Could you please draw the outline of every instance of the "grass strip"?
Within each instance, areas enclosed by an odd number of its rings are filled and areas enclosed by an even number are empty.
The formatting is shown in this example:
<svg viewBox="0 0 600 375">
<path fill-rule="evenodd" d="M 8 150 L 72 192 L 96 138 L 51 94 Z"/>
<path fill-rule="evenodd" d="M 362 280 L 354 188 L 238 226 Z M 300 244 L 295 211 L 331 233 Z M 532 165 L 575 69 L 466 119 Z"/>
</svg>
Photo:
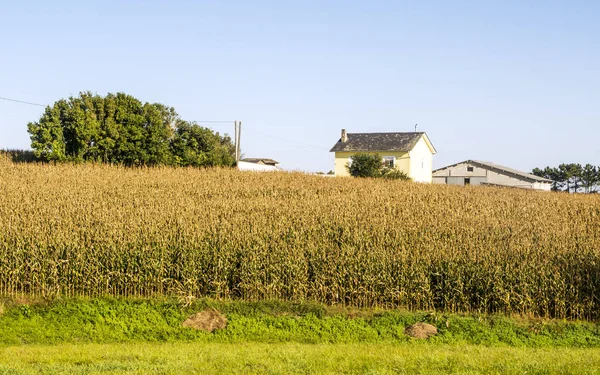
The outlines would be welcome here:
<svg viewBox="0 0 600 375">
<path fill-rule="evenodd" d="M 52 346 L 18 346 L 0 348 L 0 374 L 22 375 L 37 374 L 215 374 L 448 374 L 532 374 L 600 374 L 600 351 L 589 349 L 543 349 L 434 344 L 420 342 L 399 344 L 310 344 L 288 343 L 167 343 L 109 344 L 64 344 Z"/>
<path fill-rule="evenodd" d="M 491 315 L 466 315 L 374 309 L 349 309 L 341 307 L 330 307 L 313 303 L 296 303 L 276 301 L 251 302 L 202 299 L 184 303 L 174 299 L 128 299 L 100 298 L 96 299 L 66 299 L 49 301 L 3 300 L 0 321 L 0 345 L 55 344 L 67 343 L 186 342 L 234 343 L 249 342 L 278 343 L 289 342 L 313 344 L 326 343 L 336 344 L 369 343 L 405 343 L 415 341 L 404 334 L 405 327 L 416 322 L 428 322 L 438 327 L 439 334 L 428 341 L 433 343 L 446 344 L 522 347 L 537 348 L 600 348 L 600 325 L 596 323 L 532 319 Z M 223 313 L 229 321 L 225 329 L 209 333 L 182 327 L 182 323 L 190 314 L 212 307 Z"/>
</svg>

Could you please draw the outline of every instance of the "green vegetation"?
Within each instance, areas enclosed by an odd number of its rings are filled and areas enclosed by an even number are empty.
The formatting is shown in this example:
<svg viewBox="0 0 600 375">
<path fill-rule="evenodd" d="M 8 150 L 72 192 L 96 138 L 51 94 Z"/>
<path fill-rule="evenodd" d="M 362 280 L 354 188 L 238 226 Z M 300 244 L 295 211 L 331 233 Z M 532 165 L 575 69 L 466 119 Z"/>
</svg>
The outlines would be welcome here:
<svg viewBox="0 0 600 375">
<path fill-rule="evenodd" d="M 488 316 L 447 314 L 391 310 L 330 307 L 314 303 L 295 303 L 280 301 L 253 302 L 180 299 L 67 299 L 48 301 L 32 301 L 20 298 L 0 301 L 0 374 L 150 374 L 399 374 L 600 374 L 600 326 L 592 323 Z M 209 333 L 182 327 L 182 320 L 194 313 L 209 308 L 219 309 L 230 321 L 225 329 Z M 439 335 L 423 342 L 403 335 L 404 327 L 418 321 L 430 322 L 439 328 Z"/>
<path fill-rule="evenodd" d="M 0 158 L 6 158 L 10 159 L 13 163 L 33 163 L 38 161 L 37 157 L 36 157 L 34 152 L 30 150 L 8 149 L 0 149 Z"/>
<path fill-rule="evenodd" d="M 109 94 L 104 97 L 87 92 L 74 97 L 57 101 L 52 107 L 48 106 L 38 122 L 29 123 L 28 127 L 35 156 L 43 161 L 92 161 L 132 166 L 149 165 L 206 166 L 232 166 L 235 162 L 233 144 L 228 136 L 223 137 L 209 129 L 201 127 L 194 123 L 183 121 L 173 108 L 157 103 L 143 103 L 139 100 L 123 93 Z"/>
<path fill-rule="evenodd" d="M 203 342 L 268 342 L 327 343 L 405 343 L 415 341 L 404 334 L 404 327 L 420 321 L 432 323 L 439 328 L 439 335 L 430 339 L 430 343 L 447 344 L 528 347 L 536 348 L 559 347 L 600 348 L 600 326 L 592 323 L 521 319 L 493 316 L 462 315 L 391 310 L 334 308 L 312 303 L 293 303 L 278 301 L 248 302 L 233 301 L 197 300 L 188 303 L 173 300 L 111 299 L 69 299 L 50 302 L 24 303 L 25 301 L 3 301 L 3 314 L 0 318 L 0 345 L 32 344 L 148 342 L 198 341 Z M 209 333 L 182 327 L 182 322 L 193 313 L 212 307 L 224 313 L 229 322 L 225 329 Z"/>
<path fill-rule="evenodd" d="M 484 347 L 465 345 L 432 345 L 425 343 L 395 344 L 322 344 L 312 345 L 292 343 L 284 344 L 252 343 L 188 343 L 146 344 L 63 344 L 55 346 L 18 346 L 0 349 L 0 374 L 21 375 L 40 374 L 194 374 L 401 374 L 437 375 L 442 374 L 545 375 L 600 374 L 600 351 L 587 349 L 535 349 Z"/>
<path fill-rule="evenodd" d="M 360 152 L 352 155 L 351 162 L 346 165 L 348 171 L 351 176 L 356 177 L 384 178 L 391 180 L 400 180 L 407 181 L 411 179 L 407 174 L 399 170 L 386 166 L 381 156 L 377 153 L 368 153 Z"/>
<path fill-rule="evenodd" d="M 346 167 L 350 175 L 356 177 L 379 177 L 383 168 L 383 163 L 380 155 L 376 154 L 364 153 L 355 153 L 352 157 L 350 162 L 346 165 Z"/>
<path fill-rule="evenodd" d="M 96 164 L 74 165 L 46 165 L 16 163 L 0 158 L 0 295 L 41 298 L 114 296 L 147 297 L 189 296 L 250 301 L 270 300 L 315 301 L 329 305 L 470 313 L 536 316 L 550 318 L 600 320 L 600 196 L 542 193 L 512 189 L 462 188 L 370 179 L 333 179 L 290 173 L 267 174 L 245 173 L 229 169 L 166 168 L 128 168 Z"/>
<path fill-rule="evenodd" d="M 547 167 L 543 169 L 538 168 L 534 168 L 532 173 L 541 177 L 547 178 L 553 181 L 552 188 L 553 191 L 563 191 L 577 193 L 597 193 L 600 189 L 600 166 L 596 166 L 589 164 L 583 165 L 576 163 L 564 163 L 556 167 Z"/>
</svg>

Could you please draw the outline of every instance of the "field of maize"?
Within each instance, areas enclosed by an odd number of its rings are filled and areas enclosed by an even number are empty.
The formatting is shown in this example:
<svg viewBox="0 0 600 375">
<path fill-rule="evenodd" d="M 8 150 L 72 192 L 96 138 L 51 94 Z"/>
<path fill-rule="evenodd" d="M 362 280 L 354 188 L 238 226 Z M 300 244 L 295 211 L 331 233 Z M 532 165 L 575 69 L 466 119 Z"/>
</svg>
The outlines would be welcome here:
<svg viewBox="0 0 600 375">
<path fill-rule="evenodd" d="M 221 169 L 127 168 L 103 165 L 44 165 L 15 163 L 0 155 L 0 296 L 23 295 L 50 298 L 65 296 L 203 296 L 250 300 L 272 299 L 321 301 L 328 304 L 464 312 L 520 314 L 556 318 L 600 320 L 600 196 L 547 193 L 498 188 L 434 186 L 394 181 L 325 177 L 288 173 L 255 173 Z"/>
</svg>

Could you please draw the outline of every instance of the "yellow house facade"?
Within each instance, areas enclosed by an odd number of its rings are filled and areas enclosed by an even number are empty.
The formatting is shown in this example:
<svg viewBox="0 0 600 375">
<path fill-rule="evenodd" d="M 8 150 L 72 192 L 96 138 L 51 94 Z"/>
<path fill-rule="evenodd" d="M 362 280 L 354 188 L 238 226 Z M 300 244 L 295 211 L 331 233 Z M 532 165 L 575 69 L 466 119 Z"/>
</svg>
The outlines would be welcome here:
<svg viewBox="0 0 600 375">
<path fill-rule="evenodd" d="M 425 132 L 395 133 L 348 133 L 342 128 L 341 137 L 330 151 L 335 153 L 334 171 L 336 176 L 349 176 L 346 166 L 352 159 L 352 155 L 361 152 L 377 153 L 382 157 L 385 164 L 406 173 L 415 182 L 432 183 L 433 155 L 437 152 Z"/>
</svg>

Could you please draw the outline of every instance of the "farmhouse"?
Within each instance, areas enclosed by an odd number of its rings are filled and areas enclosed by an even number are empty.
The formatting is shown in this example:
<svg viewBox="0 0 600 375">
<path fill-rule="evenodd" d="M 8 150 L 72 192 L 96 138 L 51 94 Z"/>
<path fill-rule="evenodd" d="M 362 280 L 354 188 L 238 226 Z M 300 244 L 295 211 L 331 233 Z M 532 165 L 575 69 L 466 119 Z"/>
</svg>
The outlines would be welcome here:
<svg viewBox="0 0 600 375">
<path fill-rule="evenodd" d="M 552 180 L 547 179 L 506 167 L 488 162 L 472 160 L 469 160 L 447 166 L 433 171 L 433 183 L 438 184 L 461 185 L 491 185 L 511 187 L 550 191 L 552 184 Z"/>
<path fill-rule="evenodd" d="M 279 170 L 279 162 L 272 159 L 266 158 L 245 158 L 238 161 L 237 166 L 239 170 L 246 171 L 275 171 Z"/>
<path fill-rule="evenodd" d="M 350 176 L 345 166 L 351 162 L 352 155 L 361 152 L 369 152 L 381 154 L 386 165 L 404 172 L 416 182 L 432 183 L 432 167 L 433 155 L 437 152 L 425 132 L 363 133 L 347 133 L 345 129 L 342 129 L 340 138 L 330 151 L 335 153 L 335 176 Z"/>
</svg>

